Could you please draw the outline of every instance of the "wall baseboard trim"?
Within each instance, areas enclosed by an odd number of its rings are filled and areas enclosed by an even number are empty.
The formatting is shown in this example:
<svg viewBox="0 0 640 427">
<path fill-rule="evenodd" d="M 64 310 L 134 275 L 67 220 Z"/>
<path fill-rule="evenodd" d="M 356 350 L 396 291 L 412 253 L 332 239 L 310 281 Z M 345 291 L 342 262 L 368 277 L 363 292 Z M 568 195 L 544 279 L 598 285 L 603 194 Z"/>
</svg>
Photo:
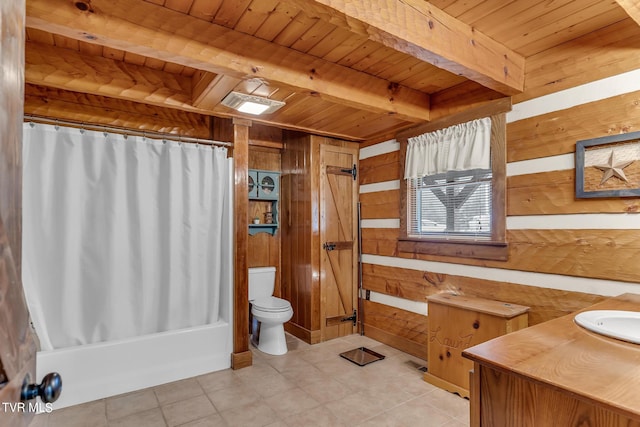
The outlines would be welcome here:
<svg viewBox="0 0 640 427">
<path fill-rule="evenodd" d="M 242 352 L 234 353 L 231 354 L 231 369 L 236 370 L 251 366 L 252 364 L 252 354 L 250 350 Z"/>
<path fill-rule="evenodd" d="M 305 328 L 299 325 L 289 322 L 284 324 L 285 331 L 293 335 L 309 344 L 316 344 L 321 342 L 321 331 L 319 330 L 313 331 Z"/>
</svg>

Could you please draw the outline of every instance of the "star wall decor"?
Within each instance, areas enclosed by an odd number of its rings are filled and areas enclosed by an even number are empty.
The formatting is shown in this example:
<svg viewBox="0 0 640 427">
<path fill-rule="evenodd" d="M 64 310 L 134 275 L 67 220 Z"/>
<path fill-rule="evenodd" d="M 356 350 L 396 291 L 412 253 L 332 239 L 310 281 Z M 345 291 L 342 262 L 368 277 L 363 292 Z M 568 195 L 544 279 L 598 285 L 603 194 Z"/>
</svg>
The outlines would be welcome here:
<svg viewBox="0 0 640 427">
<path fill-rule="evenodd" d="M 634 162 L 634 160 L 621 162 L 616 162 L 615 153 L 612 149 L 609 159 L 606 164 L 593 165 L 597 168 L 604 172 L 601 180 L 600 185 L 604 184 L 608 180 L 613 177 L 616 177 L 628 183 L 628 180 L 624 173 L 623 169 L 625 168 Z"/>
<path fill-rule="evenodd" d="M 640 198 L 640 131 L 609 135 L 598 138 L 576 141 L 575 164 L 575 193 L 576 199 L 629 197 Z"/>
</svg>

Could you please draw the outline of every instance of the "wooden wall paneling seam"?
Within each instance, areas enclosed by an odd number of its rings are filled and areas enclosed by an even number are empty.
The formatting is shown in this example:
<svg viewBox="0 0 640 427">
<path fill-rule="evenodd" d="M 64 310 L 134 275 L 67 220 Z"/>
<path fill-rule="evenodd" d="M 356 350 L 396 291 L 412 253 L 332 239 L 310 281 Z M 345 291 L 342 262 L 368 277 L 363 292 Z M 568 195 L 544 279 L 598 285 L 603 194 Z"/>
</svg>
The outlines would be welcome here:
<svg viewBox="0 0 640 427">
<path fill-rule="evenodd" d="M 634 265 L 632 260 L 640 254 L 636 242 L 640 240 L 639 230 L 633 229 L 625 230 L 609 229 L 583 230 L 530 229 L 526 230 L 507 230 L 507 239 L 509 246 L 509 259 L 506 263 L 488 260 L 466 259 L 455 257 L 400 252 L 397 256 L 404 258 L 488 267 L 598 279 L 640 283 L 640 271 L 631 270 L 627 266 Z M 379 241 L 378 246 L 383 245 Z"/>
<path fill-rule="evenodd" d="M 425 302 L 428 296 L 446 292 L 475 297 L 498 300 L 517 304 L 530 306 L 529 321 L 531 325 L 540 323 L 577 311 L 602 300 L 607 297 L 588 293 L 549 288 L 450 274 L 438 273 L 426 270 L 415 270 L 364 263 L 363 268 L 363 287 L 372 291 L 409 300 Z"/>
<path fill-rule="evenodd" d="M 233 126 L 235 186 L 234 193 L 234 225 L 235 229 L 234 262 L 234 317 L 233 328 L 234 332 L 232 362 L 232 369 L 238 369 L 252 365 L 251 352 L 249 348 L 249 312 L 248 289 L 248 191 L 249 134 L 250 120 L 233 119 Z"/>
<path fill-rule="evenodd" d="M 374 339 L 413 355 L 423 360 L 427 360 L 427 342 L 428 338 L 427 323 L 427 316 L 397 308 L 374 302 L 367 300 L 363 300 L 363 310 L 365 314 L 365 327 L 366 335 Z"/>
<path fill-rule="evenodd" d="M 360 185 L 396 180 L 401 180 L 402 178 L 399 157 L 400 156 L 399 151 L 394 151 L 392 152 L 370 157 L 359 161 L 359 177 Z"/>
<path fill-rule="evenodd" d="M 530 272 L 554 274 L 589 278 L 640 283 L 640 272 L 627 267 L 633 264 L 631 260 L 640 255 L 636 242 L 640 240 L 639 231 L 635 229 L 623 230 L 612 229 L 580 230 L 535 229 L 506 231 L 509 244 L 509 260 L 505 262 L 416 253 L 400 252 L 398 248 L 398 229 L 363 229 L 363 254 L 391 256 L 403 258 L 515 270 Z"/>
<path fill-rule="evenodd" d="M 605 213 L 640 213 L 640 201 L 636 198 L 609 198 L 575 199 L 575 169 L 570 169 L 513 176 L 507 177 L 507 216 L 543 215 Z"/>
<path fill-rule="evenodd" d="M 634 131 L 640 128 L 640 90 L 628 93 L 623 94 L 528 118 L 509 123 L 507 127 L 508 142 L 507 147 L 507 161 L 512 162 L 553 156 L 557 155 L 574 153 L 576 141 Z"/>
<path fill-rule="evenodd" d="M 395 228 L 362 228 L 362 253 L 367 254 L 387 256 L 398 256 L 399 252 L 398 249 L 399 229 Z"/>
<path fill-rule="evenodd" d="M 396 218 L 400 217 L 400 190 L 388 190 L 376 192 L 363 193 L 359 196 L 361 204 L 361 219 L 373 219 Z M 400 183 L 403 185 L 404 181 Z"/>
</svg>

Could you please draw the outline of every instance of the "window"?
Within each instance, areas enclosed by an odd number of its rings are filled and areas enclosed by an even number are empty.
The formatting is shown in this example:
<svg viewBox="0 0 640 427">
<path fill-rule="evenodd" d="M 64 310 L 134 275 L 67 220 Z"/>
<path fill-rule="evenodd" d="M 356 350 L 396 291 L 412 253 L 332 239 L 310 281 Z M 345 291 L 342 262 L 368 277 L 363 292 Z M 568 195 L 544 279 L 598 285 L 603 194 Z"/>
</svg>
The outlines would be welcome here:
<svg viewBox="0 0 640 427">
<path fill-rule="evenodd" d="M 471 171 L 453 171 L 420 178 L 407 179 L 407 193 L 409 197 L 407 222 L 408 226 L 407 233 L 409 237 L 428 237 L 452 239 L 481 240 L 491 240 L 491 223 L 492 169 L 476 169 Z"/>
<path fill-rule="evenodd" d="M 434 161 L 423 167 L 430 170 L 426 172 L 418 167 L 419 173 L 415 176 L 416 161 L 411 154 L 407 157 L 407 145 L 416 135 L 420 136 L 483 116 L 468 117 L 472 114 L 464 114 L 464 120 L 454 117 L 407 131 L 397 137 L 401 145 L 401 157 L 407 178 L 401 186 L 401 226 L 398 251 L 407 253 L 498 260 L 508 260 L 508 249 L 506 238 L 506 119 L 504 112 L 510 110 L 510 101 L 506 110 L 506 103 L 500 104 L 501 111 L 482 112 L 490 121 L 490 147 L 489 161 L 484 160 L 478 164 L 471 162 L 469 167 L 442 168 Z M 480 155 L 475 152 L 467 157 L 476 159 Z M 458 158 L 458 154 L 446 156 Z"/>
</svg>

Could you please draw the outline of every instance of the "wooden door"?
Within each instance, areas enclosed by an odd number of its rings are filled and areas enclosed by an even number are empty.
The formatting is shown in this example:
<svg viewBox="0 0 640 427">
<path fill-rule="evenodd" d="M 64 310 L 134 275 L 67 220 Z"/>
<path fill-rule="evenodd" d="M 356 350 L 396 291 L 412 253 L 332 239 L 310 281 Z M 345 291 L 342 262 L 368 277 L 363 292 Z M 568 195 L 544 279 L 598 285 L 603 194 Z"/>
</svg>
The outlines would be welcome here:
<svg viewBox="0 0 640 427">
<path fill-rule="evenodd" d="M 357 309 L 358 273 L 357 210 L 358 190 L 358 183 L 353 170 L 357 169 L 358 151 L 357 146 L 350 144 L 331 145 L 323 143 L 320 147 L 320 237 L 322 244 L 320 263 L 321 333 L 323 341 L 351 334 L 356 332 L 355 321 L 345 319 L 353 316 Z"/>
<path fill-rule="evenodd" d="M 0 43 L 0 54 L 3 69 L 0 73 L 0 425 L 13 427 L 28 425 L 32 416 L 26 404 L 19 402 L 23 382 L 25 378 L 31 383 L 35 381 L 36 346 L 20 278 L 21 254 L 21 149 L 23 110 L 24 61 L 24 22 L 25 4 L 24 0 L 0 1 L 0 25 L 2 29 L 2 39 Z"/>
</svg>

